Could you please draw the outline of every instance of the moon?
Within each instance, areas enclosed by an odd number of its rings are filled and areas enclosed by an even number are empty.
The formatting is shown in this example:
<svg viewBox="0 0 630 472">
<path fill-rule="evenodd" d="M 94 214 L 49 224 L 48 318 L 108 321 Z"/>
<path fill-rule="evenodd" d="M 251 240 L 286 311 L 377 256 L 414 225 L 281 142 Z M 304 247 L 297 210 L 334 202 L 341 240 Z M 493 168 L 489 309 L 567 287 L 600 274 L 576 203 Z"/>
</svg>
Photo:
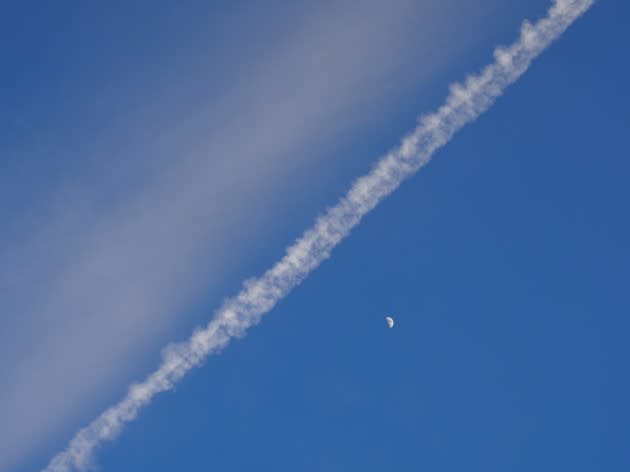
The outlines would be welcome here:
<svg viewBox="0 0 630 472">
<path fill-rule="evenodd" d="M 393 318 L 389 316 L 386 317 L 387 324 L 390 329 L 393 328 L 394 324 L 395 323 Z"/>
</svg>

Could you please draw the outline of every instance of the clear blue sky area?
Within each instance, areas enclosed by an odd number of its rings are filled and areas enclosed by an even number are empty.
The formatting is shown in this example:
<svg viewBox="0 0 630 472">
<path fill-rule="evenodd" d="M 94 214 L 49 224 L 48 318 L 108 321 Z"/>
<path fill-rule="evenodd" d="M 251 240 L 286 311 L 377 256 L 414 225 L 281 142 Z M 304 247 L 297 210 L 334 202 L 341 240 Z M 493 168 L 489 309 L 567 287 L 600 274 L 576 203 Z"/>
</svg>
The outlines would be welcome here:
<svg viewBox="0 0 630 472">
<path fill-rule="evenodd" d="M 174 393 L 165 395 L 100 458 L 103 470 L 191 470 L 434 471 L 629 470 L 629 396 L 630 270 L 630 192 L 627 136 L 630 74 L 624 51 L 629 40 L 621 2 L 602 2 L 536 62 L 533 68 L 494 108 L 437 154 L 435 161 L 374 212 L 316 273 L 245 338 L 195 372 Z M 388 331 L 382 317 L 391 312 L 397 319 L 396 329 Z M 356 151 L 370 152 L 369 138 Z"/>
<path fill-rule="evenodd" d="M 628 145 L 630 64 L 627 59 L 629 2 L 602 0 L 534 63 L 531 69 L 480 119 L 463 130 L 425 168 L 373 211 L 314 273 L 247 334 L 185 378 L 173 391 L 160 395 L 118 439 L 99 450 L 96 463 L 101 471 L 446 471 L 512 472 L 549 471 L 630 471 L 630 382 L 628 374 L 630 321 L 630 154 Z M 427 96 L 399 100 L 383 133 L 358 136 L 343 149 L 364 159 L 348 165 L 341 180 L 331 180 L 329 193 L 311 205 L 321 212 L 386 149 L 414 126 L 414 117 L 441 103 L 449 83 L 489 61 L 493 44 L 488 42 L 433 81 Z M 317 214 L 294 208 L 286 212 L 299 220 L 255 258 L 246 276 L 254 276 L 281 255 L 283 246 L 297 236 Z M 23 471 L 40 469 L 76 429 L 75 424 L 24 463 Z M 208 319 L 217 305 L 213 304 L 193 315 L 199 320 Z M 394 329 L 387 329 L 384 317 L 389 313 L 397 320 Z M 530 13 L 543 14 L 545 2 L 539 3 Z M 172 340 L 182 339 L 190 328 L 186 325 Z M 500 30 L 507 43 L 517 33 Z M 142 372 L 155 365 L 153 358 Z"/>
</svg>

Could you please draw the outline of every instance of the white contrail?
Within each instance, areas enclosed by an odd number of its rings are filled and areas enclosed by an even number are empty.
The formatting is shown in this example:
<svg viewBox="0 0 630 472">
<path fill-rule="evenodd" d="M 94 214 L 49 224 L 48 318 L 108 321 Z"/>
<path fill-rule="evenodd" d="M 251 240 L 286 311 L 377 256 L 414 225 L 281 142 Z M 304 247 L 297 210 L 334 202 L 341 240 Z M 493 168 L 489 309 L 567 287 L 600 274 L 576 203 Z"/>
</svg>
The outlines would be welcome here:
<svg viewBox="0 0 630 472">
<path fill-rule="evenodd" d="M 519 39 L 508 47 L 498 47 L 494 53 L 494 62 L 487 66 L 477 75 L 469 76 L 463 83 L 451 85 L 450 92 L 444 104 L 434 113 L 424 116 L 415 130 L 403 139 L 401 145 L 381 159 L 370 173 L 355 181 L 346 195 L 323 215 L 299 240 L 287 249 L 283 258 L 259 278 L 247 281 L 239 294 L 225 303 L 205 328 L 195 331 L 188 341 L 168 346 L 161 365 L 141 383 L 132 385 L 125 397 L 76 434 L 66 449 L 51 460 L 45 471 L 56 472 L 87 469 L 92 453 L 101 442 L 113 439 L 156 394 L 169 389 L 190 370 L 201 363 L 208 355 L 226 346 L 232 338 L 242 336 L 246 329 L 254 325 L 313 270 L 327 258 L 332 250 L 371 209 L 429 161 L 436 150 L 448 142 L 457 131 L 488 109 L 507 87 L 524 73 L 535 58 L 556 39 L 582 14 L 593 5 L 594 0 L 555 0 L 545 17 L 534 24 L 523 22 Z"/>
</svg>

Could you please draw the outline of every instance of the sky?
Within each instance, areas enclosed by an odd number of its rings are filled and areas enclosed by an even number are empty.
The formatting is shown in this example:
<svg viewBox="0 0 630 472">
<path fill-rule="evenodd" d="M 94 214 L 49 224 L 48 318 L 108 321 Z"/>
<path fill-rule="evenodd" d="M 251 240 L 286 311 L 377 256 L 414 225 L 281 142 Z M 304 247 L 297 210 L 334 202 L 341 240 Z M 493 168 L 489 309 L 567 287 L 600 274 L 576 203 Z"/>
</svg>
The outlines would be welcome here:
<svg viewBox="0 0 630 472">
<path fill-rule="evenodd" d="M 450 1 L 345 3 L 270 3 L 267 8 L 196 2 L 100 6 L 21 4 L 0 20 L 8 73 L 0 78 L 4 106 L 0 114 L 0 415 L 0 470 L 40 470 L 86 424 L 156 366 L 164 344 L 185 339 L 195 326 L 207 322 L 224 298 L 236 294 L 243 279 L 263 273 L 304 229 L 415 125 L 417 116 L 441 105 L 451 84 L 491 61 L 493 47 L 514 41 L 522 19 L 543 16 L 548 1 Z M 532 470 L 626 470 L 630 464 L 626 377 L 629 297 L 625 288 L 629 269 L 625 127 L 627 67 L 624 60 L 623 3 L 602 0 L 543 55 L 488 113 L 459 133 L 431 163 L 373 211 L 328 260 L 245 336 L 192 372 L 173 391 L 160 395 L 116 440 L 99 450 L 96 460 L 99 470 L 296 470 Z M 392 313 L 396 327 L 388 331 L 383 317 Z"/>
</svg>

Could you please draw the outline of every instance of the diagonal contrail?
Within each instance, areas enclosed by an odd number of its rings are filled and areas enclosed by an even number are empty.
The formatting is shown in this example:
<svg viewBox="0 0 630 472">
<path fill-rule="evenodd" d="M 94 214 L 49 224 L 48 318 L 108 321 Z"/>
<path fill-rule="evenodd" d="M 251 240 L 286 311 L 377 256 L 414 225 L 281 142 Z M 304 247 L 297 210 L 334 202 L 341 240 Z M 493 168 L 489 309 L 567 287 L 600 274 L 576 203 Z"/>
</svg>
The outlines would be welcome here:
<svg viewBox="0 0 630 472">
<path fill-rule="evenodd" d="M 595 0 L 554 0 L 546 17 L 533 24 L 527 21 L 523 23 L 518 40 L 508 47 L 498 47 L 494 53 L 494 62 L 484 68 L 479 74 L 470 76 L 462 83 L 451 85 L 449 94 L 445 102 L 436 112 L 424 116 L 415 130 L 403 139 L 401 145 L 382 158 L 371 172 L 355 181 L 346 195 L 333 207 L 327 210 L 303 236 L 287 249 L 283 258 L 259 278 L 245 282 L 241 292 L 227 301 L 205 328 L 195 331 L 188 341 L 168 346 L 161 365 L 142 382 L 131 386 L 125 397 L 76 434 L 67 448 L 52 459 L 44 472 L 59 472 L 88 469 L 93 451 L 101 442 L 112 439 L 119 434 L 125 424 L 133 420 L 143 406 L 147 405 L 156 394 L 169 389 L 190 370 L 201 363 L 207 356 L 226 346 L 232 338 L 242 336 L 247 329 L 254 325 L 313 270 L 329 257 L 331 251 L 371 209 L 429 161 L 436 150 L 446 144 L 456 132 L 489 108 L 505 89 L 525 72 L 532 61 L 566 30 L 573 22 L 593 5 Z"/>
</svg>

